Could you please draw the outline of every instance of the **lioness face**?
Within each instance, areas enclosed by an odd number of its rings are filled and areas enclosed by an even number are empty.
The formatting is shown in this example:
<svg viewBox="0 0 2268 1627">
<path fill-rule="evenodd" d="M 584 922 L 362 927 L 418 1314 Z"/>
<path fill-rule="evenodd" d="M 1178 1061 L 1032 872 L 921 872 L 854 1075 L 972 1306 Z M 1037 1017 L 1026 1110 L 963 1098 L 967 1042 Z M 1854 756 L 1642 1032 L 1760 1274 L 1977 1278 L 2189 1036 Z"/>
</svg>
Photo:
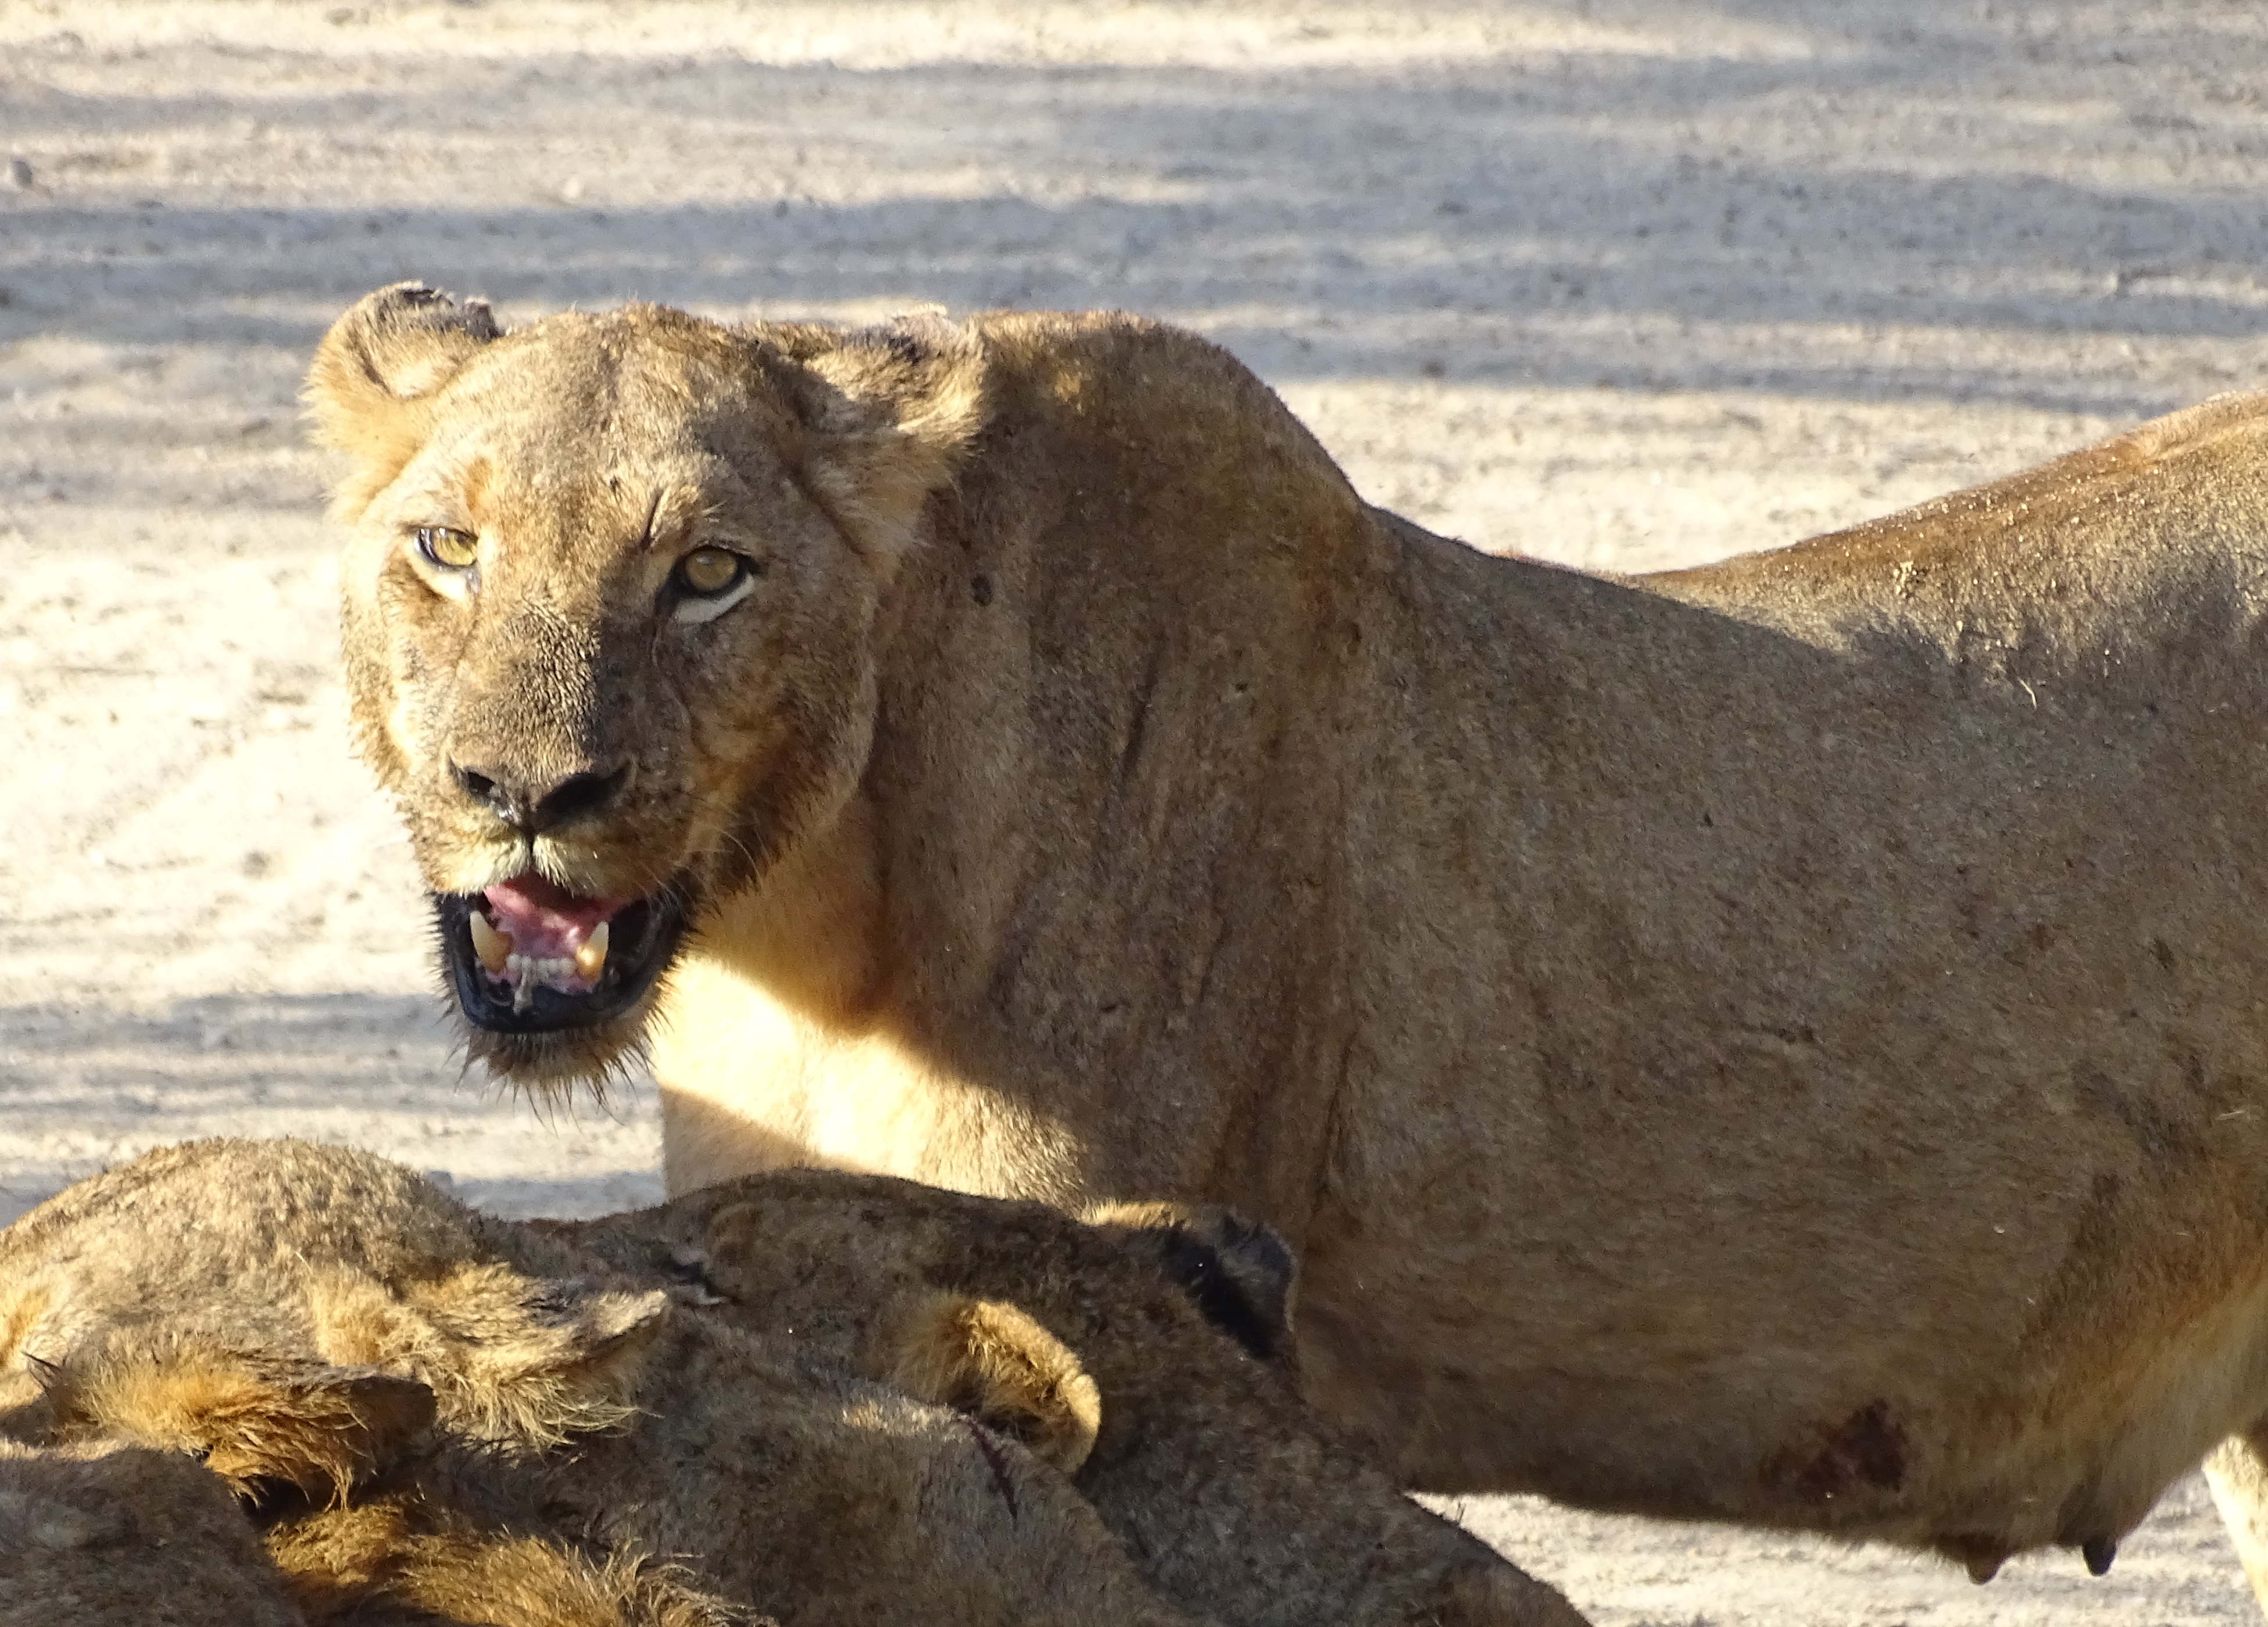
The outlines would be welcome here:
<svg viewBox="0 0 2268 1627">
<path fill-rule="evenodd" d="M 531 1084 L 600 1075 L 637 1036 L 656 985 L 703 901 L 753 884 L 793 836 L 840 806 L 865 761 L 874 708 L 873 621 L 925 493 L 944 474 L 953 443 L 900 424 L 922 350 L 902 331 L 859 349 L 792 329 L 800 358 L 775 339 L 650 308 L 549 319 L 512 335 L 424 290 L 398 288 L 371 296 L 339 321 L 318 353 L 309 392 L 326 437 L 357 458 L 336 508 L 352 531 L 344 576 L 346 668 L 361 750 L 400 805 L 434 904 L 442 970 L 477 1056 Z"/>
</svg>

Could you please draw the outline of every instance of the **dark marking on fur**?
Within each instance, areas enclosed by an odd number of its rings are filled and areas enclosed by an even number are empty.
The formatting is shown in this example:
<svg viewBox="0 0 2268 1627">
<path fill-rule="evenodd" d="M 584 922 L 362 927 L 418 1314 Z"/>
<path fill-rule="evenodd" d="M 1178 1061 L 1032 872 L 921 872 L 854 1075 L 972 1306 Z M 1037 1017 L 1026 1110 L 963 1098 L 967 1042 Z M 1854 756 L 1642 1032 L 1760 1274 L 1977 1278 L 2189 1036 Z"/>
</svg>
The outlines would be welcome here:
<svg viewBox="0 0 2268 1627">
<path fill-rule="evenodd" d="M 845 346 L 876 348 L 887 353 L 893 362 L 908 368 L 920 367 L 950 345 L 959 331 L 950 320 L 934 313 L 912 313 L 898 315 L 885 322 L 853 330 L 843 336 Z"/>
<path fill-rule="evenodd" d="M 1807 1498 L 1822 1502 L 1861 1489 L 1892 1491 L 1903 1483 L 1906 1467 L 1906 1445 L 1903 1432 L 1890 1417 L 1888 1401 L 1878 1399 L 1858 1410 L 1816 1444 L 1800 1454 L 1791 1469 L 1779 1476 Z"/>
<path fill-rule="evenodd" d="M 2153 1161 L 2197 1155 L 2198 1134 L 2187 1123 L 2167 1111 L 2147 1093 L 2147 1082 L 2123 1084 L 2088 1062 L 2075 1064 L 2072 1074 L 2074 1093 L 2091 1107 L 2113 1117 L 2126 1128 L 2145 1154 Z M 2206 1085 L 2201 1059 L 2191 1052 L 2182 1058 L 2183 1083 L 2192 1100 L 2201 1097 Z"/>
<path fill-rule="evenodd" d="M 1282 1354 L 1286 1329 L 1281 1314 L 1271 1314 L 1254 1299 L 1234 1274 L 1225 1266 L 1219 1249 L 1179 1226 L 1168 1229 L 1161 1241 L 1161 1261 L 1167 1276 L 1188 1293 L 1204 1319 L 1230 1336 L 1257 1360 L 1273 1361 Z M 1279 1239 L 1263 1227 L 1249 1226 L 1246 1234 L 1234 1240 L 1240 1246 L 1250 1246 L 1264 1257 L 1270 1250 L 1280 1263 L 1283 1279 L 1288 1284 L 1292 1270 L 1289 1253 Z"/>
<path fill-rule="evenodd" d="M 672 1250 L 663 1263 L 664 1273 L 684 1290 L 683 1297 L 690 1303 L 703 1307 L 711 1307 L 728 1302 L 729 1297 L 719 1291 L 709 1275 L 707 1259 L 694 1252 Z"/>
<path fill-rule="evenodd" d="M 1012 1483 L 1005 1461 L 996 1443 L 983 1426 L 974 1418 L 964 1415 L 961 1418 L 991 1472 L 995 1486 L 1007 1507 L 1012 1522 L 1020 1521 L 1020 1509 Z"/>
<path fill-rule="evenodd" d="M 243 1479 L 232 1487 L 239 1511 L 256 1529 L 266 1531 L 290 1520 L 306 1518 L 331 1503 L 328 1496 L 321 1499 L 288 1480 L 272 1476 L 256 1476 Z M 203 1461 L 210 1454 L 210 1447 L 195 1454 Z"/>
<path fill-rule="evenodd" d="M 971 578 L 970 592 L 973 601 L 980 607 L 990 605 L 994 595 L 993 583 L 988 575 L 979 574 Z"/>
<path fill-rule="evenodd" d="M 1139 757 L 1145 737 L 1148 714 L 1160 674 L 1161 652 L 1153 647 L 1145 664 L 1142 677 L 1133 696 L 1131 715 L 1125 740 L 1121 750 L 1117 768 L 1117 778 L 1122 784 L 1129 779 Z"/>
</svg>

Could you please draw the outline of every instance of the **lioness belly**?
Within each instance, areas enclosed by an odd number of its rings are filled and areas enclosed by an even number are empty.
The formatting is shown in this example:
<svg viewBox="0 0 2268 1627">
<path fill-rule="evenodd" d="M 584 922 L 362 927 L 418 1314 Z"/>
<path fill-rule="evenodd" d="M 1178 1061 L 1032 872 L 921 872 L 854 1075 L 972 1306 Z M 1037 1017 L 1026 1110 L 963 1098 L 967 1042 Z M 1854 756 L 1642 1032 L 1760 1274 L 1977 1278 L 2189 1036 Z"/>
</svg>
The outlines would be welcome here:
<svg viewBox="0 0 2268 1627">
<path fill-rule="evenodd" d="M 1618 1230 L 1613 1211 L 1590 1208 L 1587 1251 L 1535 1247 L 1549 1228 L 1516 1215 L 1491 1231 L 1512 1264 L 1460 1289 L 1374 1219 L 1354 1236 L 1322 1223 L 1303 1264 L 1299 1331 L 1309 1397 L 1383 1447 L 1410 1484 L 1447 1491 L 1528 1490 L 1594 1508 L 1671 1517 L 1706 1516 L 1933 1546 L 1964 1560 L 2122 1536 L 2215 1442 L 2253 1422 L 2268 1391 L 2268 1276 L 2257 1266 L 2216 1289 L 2198 1274 L 2198 1260 L 2257 1251 L 2256 1235 L 2222 1230 L 2191 1205 L 2142 1203 L 2105 1225 L 2102 1209 L 2038 1217 L 2054 1240 L 1993 1260 L 1953 1254 L 1883 1265 L 1904 1240 L 1886 1233 L 1869 1248 L 1825 1225 L 1814 1237 L 1737 1238 L 1719 1211 L 1673 1210 L 1688 1232 L 1683 1248 L 1657 1247 L 1650 1226 Z M 1613 1261 L 1644 1252 L 1646 1276 L 1618 1274 Z M 1864 1286 L 1856 1295 L 1822 1291 L 1836 1272 Z"/>
</svg>

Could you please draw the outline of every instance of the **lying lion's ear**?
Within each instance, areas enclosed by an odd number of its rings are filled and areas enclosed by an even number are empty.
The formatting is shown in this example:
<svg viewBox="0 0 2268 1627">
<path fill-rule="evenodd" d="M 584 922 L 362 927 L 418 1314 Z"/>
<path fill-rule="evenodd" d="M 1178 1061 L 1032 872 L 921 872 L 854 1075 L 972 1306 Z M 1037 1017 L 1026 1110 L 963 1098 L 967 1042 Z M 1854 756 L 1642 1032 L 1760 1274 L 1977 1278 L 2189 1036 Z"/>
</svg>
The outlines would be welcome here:
<svg viewBox="0 0 2268 1627">
<path fill-rule="evenodd" d="M 396 1286 L 346 1274 L 314 1279 L 307 1299 L 319 1349 L 328 1359 L 406 1364 L 438 1392 L 442 1419 L 451 1430 L 502 1447 L 542 1450 L 576 1437 L 615 1428 L 634 1415 L 647 1353 L 669 1317 L 669 1299 L 665 1292 L 626 1290 L 584 1278 L 534 1279 L 492 1261 Z"/>
<path fill-rule="evenodd" d="M 478 1374 L 494 1413 L 487 1432 L 494 1439 L 512 1437 L 542 1447 L 620 1427 L 635 1415 L 648 1354 L 672 1314 L 666 1292 L 615 1290 L 578 1279 L 546 1282 L 529 1307 L 534 1313 L 513 1336 L 499 1336 L 495 1349 L 479 1348 L 471 1369 Z"/>
<path fill-rule="evenodd" d="M 885 1356 L 885 1380 L 920 1400 L 968 1413 L 999 1432 L 1020 1439 L 1038 1456 L 1068 1475 L 1086 1461 L 1100 1431 L 1101 1398 L 1097 1388 L 1074 1353 L 1033 1318 L 1012 1304 L 939 1294 L 921 1306 L 897 1330 Z"/>
<path fill-rule="evenodd" d="M 459 305 L 440 291 L 405 282 L 367 295 L 337 320 L 318 347 L 304 390 L 322 444 L 351 453 L 362 467 L 349 489 L 374 490 L 394 473 L 415 450 L 424 423 L 418 404 L 441 387 L 480 348 L 500 335 L 487 304 L 475 300 Z"/>
<path fill-rule="evenodd" d="M 1233 1338 L 1256 1358 L 1290 1367 L 1295 1362 L 1292 1328 L 1297 1267 L 1292 1249 L 1272 1228 L 1217 1205 L 1162 1203 L 1112 1203 L 1093 1206 L 1082 1217 L 1088 1224 L 1134 1232 L 1152 1248 L 1167 1277 L 1181 1287 L 1209 1322 Z"/>
<path fill-rule="evenodd" d="M 916 523 L 931 492 L 946 484 L 981 423 L 984 406 L 982 347 L 966 329 L 937 317 L 916 316 L 843 334 L 837 343 L 806 357 L 805 363 L 821 387 L 801 403 L 806 429 L 813 432 L 805 470 L 817 497 L 854 536 L 887 559 L 901 555 L 912 541 Z"/>
<path fill-rule="evenodd" d="M 62 1370 L 49 1393 L 70 1432 L 193 1454 L 241 1492 L 265 1482 L 285 1482 L 314 1498 L 335 1497 L 398 1461 L 435 1421 L 435 1396 L 417 1381 L 367 1369 L 259 1360 L 221 1350 L 190 1346 L 157 1354 L 121 1355 Z"/>
</svg>

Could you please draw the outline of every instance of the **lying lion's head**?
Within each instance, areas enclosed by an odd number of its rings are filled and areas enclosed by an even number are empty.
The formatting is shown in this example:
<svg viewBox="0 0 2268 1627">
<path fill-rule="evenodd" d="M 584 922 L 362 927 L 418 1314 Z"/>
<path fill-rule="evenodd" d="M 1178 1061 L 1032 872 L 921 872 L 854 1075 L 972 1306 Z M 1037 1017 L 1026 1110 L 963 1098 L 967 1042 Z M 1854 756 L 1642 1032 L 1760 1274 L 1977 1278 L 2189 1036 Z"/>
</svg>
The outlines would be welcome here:
<svg viewBox="0 0 2268 1627">
<path fill-rule="evenodd" d="M 434 902 L 444 973 L 480 1057 L 531 1084 L 599 1075 L 637 1038 L 657 984 L 700 902 L 750 885 L 793 837 L 840 806 L 861 772 L 872 736 L 877 681 L 868 635 L 931 490 L 945 479 L 976 417 L 976 370 L 959 330 L 932 320 L 849 334 L 809 328 L 731 328 L 654 306 L 555 317 L 504 334 L 483 306 L 402 284 L 368 296 L 335 323 L 315 356 L 307 390 L 322 439 L 351 457 L 334 511 L 352 531 L 344 571 L 344 659 L 360 749 L 401 806 Z"/>
</svg>

